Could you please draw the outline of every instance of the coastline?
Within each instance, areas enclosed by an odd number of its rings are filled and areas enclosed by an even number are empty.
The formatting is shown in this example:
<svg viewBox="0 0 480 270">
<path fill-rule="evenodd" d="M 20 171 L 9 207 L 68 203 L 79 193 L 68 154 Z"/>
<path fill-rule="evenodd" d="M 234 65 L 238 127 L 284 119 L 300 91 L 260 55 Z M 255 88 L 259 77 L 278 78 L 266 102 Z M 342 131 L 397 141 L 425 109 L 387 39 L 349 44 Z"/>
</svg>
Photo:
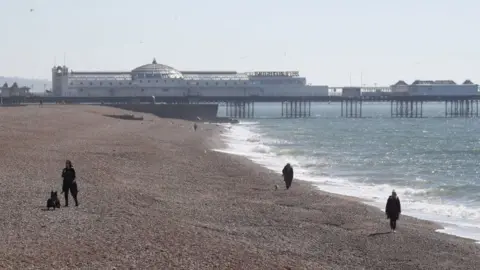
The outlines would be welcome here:
<svg viewBox="0 0 480 270">
<path fill-rule="evenodd" d="M 210 142 L 207 145 L 214 151 L 232 156 L 244 160 L 240 162 L 251 163 L 249 166 L 262 168 L 256 170 L 266 170 L 273 174 L 275 174 L 279 180 L 277 184 L 281 188 L 284 183 L 283 182 L 280 171 L 284 164 L 279 164 L 279 171 L 277 172 L 259 164 L 245 156 L 232 153 L 225 151 L 227 145 L 226 140 L 220 136 L 225 132 L 226 126 L 220 126 L 224 130 L 214 133 L 215 139 L 218 143 L 213 142 L 212 138 L 206 139 Z M 307 187 L 319 192 L 337 197 L 343 199 L 360 203 L 379 211 L 385 215 L 382 207 L 372 204 L 375 201 L 364 198 L 326 191 L 317 186 L 314 185 L 314 182 L 295 177 L 295 182 L 299 185 Z M 402 214 L 402 219 L 407 218 L 407 220 L 422 222 L 432 227 L 435 232 L 455 237 L 480 244 L 477 240 L 471 238 L 459 236 L 451 233 L 442 232 L 446 227 L 440 222 L 430 220 Z"/>
<path fill-rule="evenodd" d="M 424 219 L 402 214 L 397 226 L 401 227 L 396 231 L 403 232 L 411 230 L 415 230 L 422 233 L 416 236 L 421 237 L 422 234 L 427 235 L 432 234 L 434 239 L 440 239 L 443 241 L 462 242 L 468 245 L 473 245 L 476 250 L 480 251 L 480 248 L 475 244 L 480 244 L 473 239 L 446 232 L 444 225 L 440 222 Z M 389 228 L 388 225 L 388 220 L 384 219 L 385 214 L 381 207 L 373 205 L 368 199 L 325 191 L 318 187 L 311 181 L 295 178 L 294 185 L 305 192 L 311 190 L 321 196 L 333 197 L 333 198 L 358 205 L 357 207 L 362 206 L 366 208 L 368 213 L 377 217 L 378 223 L 376 228 L 384 232 L 373 232 L 367 236 L 388 235 Z M 281 174 L 257 163 L 246 156 L 239 154 L 235 154 L 225 150 L 227 144 L 224 138 L 220 137 L 223 132 L 216 133 L 218 140 L 222 142 L 211 147 L 213 151 L 227 155 L 251 167 L 255 167 L 260 173 L 273 174 L 278 180 L 272 184 L 272 191 L 275 184 L 279 185 L 280 189 L 284 188 Z M 448 268 L 439 268 L 442 269 L 454 269 L 453 265 Z M 279 164 L 279 172 L 280 170 L 284 164 Z M 461 267 L 458 269 L 471 269 Z M 221 128 L 225 129 L 228 127 L 222 126 Z M 404 269 L 410 269 L 406 265 Z"/>
<path fill-rule="evenodd" d="M 220 138 L 226 142 L 226 147 L 220 147 L 215 150 L 226 153 L 244 157 L 265 168 L 278 172 L 284 164 L 290 162 L 296 169 L 296 179 L 307 182 L 316 189 L 338 195 L 357 198 L 361 202 L 379 209 L 383 211 L 385 202 L 392 189 L 397 190 L 404 205 L 402 214 L 422 220 L 432 222 L 438 225 L 437 232 L 474 240 L 480 243 L 480 230 L 475 220 L 464 220 L 460 218 L 463 214 L 468 213 L 469 209 L 461 209 L 462 205 L 450 204 L 444 205 L 437 202 L 431 203 L 425 200 L 411 195 L 415 193 L 427 192 L 428 188 L 416 190 L 408 187 L 381 182 L 376 185 L 359 183 L 349 178 L 356 179 L 355 174 L 347 175 L 347 178 L 342 177 L 342 171 L 338 171 L 323 173 L 323 167 L 314 168 L 318 164 L 327 165 L 315 159 L 315 152 L 312 161 L 299 150 L 295 147 L 289 147 L 291 141 L 282 135 L 277 136 L 271 129 L 272 123 L 268 122 L 265 129 L 260 126 L 261 121 L 244 121 L 237 125 L 231 126 L 231 130 Z M 296 150 L 301 152 L 298 156 Z M 282 148 L 285 143 L 287 148 Z"/>
<path fill-rule="evenodd" d="M 326 197 L 341 201 L 354 204 L 356 208 L 366 209 L 367 214 L 374 216 L 379 224 L 375 224 L 368 223 L 378 230 L 367 235 L 367 237 L 374 237 L 394 234 L 388 233 L 389 229 L 388 220 L 385 219 L 385 213 L 380 207 L 370 204 L 367 199 L 351 196 L 325 191 L 315 185 L 310 181 L 295 178 L 294 184 L 301 192 L 317 194 L 322 197 Z M 445 229 L 441 223 L 415 217 L 408 215 L 401 215 L 397 231 L 402 232 L 415 231 L 416 237 L 427 236 L 440 241 L 448 241 L 457 244 L 459 242 L 468 245 L 472 245 L 474 250 L 480 251 L 480 249 L 473 239 L 439 231 Z M 274 193 L 274 184 L 278 185 L 280 190 L 284 188 L 284 184 L 281 176 L 280 171 L 284 164 L 279 164 L 279 171 L 277 172 L 263 166 L 250 159 L 246 156 L 225 152 L 227 143 L 221 135 L 225 132 L 226 126 L 219 126 L 222 130 L 215 133 L 217 144 L 210 143 L 209 146 L 213 151 L 227 155 L 248 167 L 255 168 L 258 174 L 268 174 L 272 177 L 277 178 L 271 185 L 271 189 Z M 453 269 L 459 266 L 451 266 L 443 268 L 442 267 L 434 269 Z M 412 266 L 403 265 L 400 269 L 419 269 L 417 268 L 409 268 Z M 458 269 L 471 269 L 462 266 Z M 361 228 L 357 228 L 365 233 L 366 231 Z M 480 261 L 480 257 L 476 256 L 476 259 Z M 409 261 L 409 258 L 403 258 L 404 260 Z M 389 269 L 386 265 L 384 269 Z M 388 241 L 392 239 L 385 238 Z M 370 228 L 363 228 L 367 230 Z"/>
<path fill-rule="evenodd" d="M 159 118 L 145 113 L 143 121 L 119 120 L 102 115 L 125 112 L 117 109 L 91 106 L 45 105 L 0 109 L 2 153 L 0 157 L 0 185 L 4 199 L 0 202 L 5 218 L 1 221 L 0 246 L 4 252 L 0 257 L 0 269 L 58 269 L 63 268 L 86 269 L 343 269 L 474 269 L 480 264 L 479 249 L 472 241 L 434 232 L 435 224 L 403 216 L 397 234 L 386 233 L 389 224 L 380 210 L 362 203 L 356 199 L 315 190 L 308 182 L 294 181 L 292 188 L 286 192 L 278 174 L 262 167 L 245 158 L 209 150 L 220 146 L 217 138 L 224 128 L 213 124 L 200 123 L 197 132 L 193 131 L 192 122 Z M 80 206 L 41 212 L 50 190 L 59 188 L 59 171 L 67 157 L 72 160 L 78 175 Z"/>
</svg>

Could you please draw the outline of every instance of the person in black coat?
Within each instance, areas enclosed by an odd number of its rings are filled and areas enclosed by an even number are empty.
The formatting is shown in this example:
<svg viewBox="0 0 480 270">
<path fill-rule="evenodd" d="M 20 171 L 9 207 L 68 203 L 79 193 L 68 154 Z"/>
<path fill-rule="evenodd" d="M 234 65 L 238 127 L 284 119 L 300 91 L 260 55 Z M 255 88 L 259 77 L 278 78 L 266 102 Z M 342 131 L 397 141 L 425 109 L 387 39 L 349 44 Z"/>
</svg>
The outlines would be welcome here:
<svg viewBox="0 0 480 270">
<path fill-rule="evenodd" d="M 76 180 L 76 173 L 74 169 L 70 160 L 66 160 L 66 167 L 63 169 L 62 174 L 63 182 L 62 189 L 62 193 L 64 193 L 65 199 L 65 205 L 67 208 L 68 204 L 68 192 L 70 192 L 75 202 L 75 205 L 78 206 L 78 202 L 77 198 L 78 190 Z"/>
<path fill-rule="evenodd" d="M 390 219 L 390 226 L 392 231 L 395 232 L 396 228 L 396 222 L 399 218 L 400 212 L 401 214 L 401 204 L 399 199 L 395 191 L 392 191 L 392 195 L 388 198 L 385 211 L 388 219 Z"/>
<path fill-rule="evenodd" d="M 292 183 L 294 174 L 293 169 L 289 163 L 287 163 L 283 169 L 282 171 L 282 175 L 283 175 L 287 190 L 289 189 Z"/>
</svg>

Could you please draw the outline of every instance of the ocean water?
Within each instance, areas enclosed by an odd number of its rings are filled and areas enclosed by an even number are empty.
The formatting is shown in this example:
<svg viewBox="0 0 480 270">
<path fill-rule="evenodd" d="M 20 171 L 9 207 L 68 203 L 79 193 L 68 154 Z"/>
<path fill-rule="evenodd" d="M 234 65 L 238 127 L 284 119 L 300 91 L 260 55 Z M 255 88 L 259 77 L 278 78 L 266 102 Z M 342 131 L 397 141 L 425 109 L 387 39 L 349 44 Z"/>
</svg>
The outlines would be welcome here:
<svg viewBox="0 0 480 270">
<path fill-rule="evenodd" d="M 432 103 L 424 104 L 424 119 L 390 118 L 390 103 L 363 103 L 363 119 L 348 119 L 340 117 L 340 104 L 311 104 L 312 118 L 304 119 L 279 119 L 281 112 L 280 104 L 267 104 L 255 104 L 256 118 L 229 125 L 223 135 L 227 148 L 215 150 L 245 156 L 257 163 L 270 169 L 280 172 L 287 161 L 294 167 L 296 178 L 307 181 L 325 191 L 363 198 L 367 203 L 384 209 L 386 200 L 394 188 L 402 201 L 402 213 L 408 215 L 437 222 L 445 228 L 439 232 L 480 240 L 480 118 L 444 118 L 444 103 Z M 220 107 L 219 116 L 225 116 L 225 108 Z M 283 184 L 281 177 L 276 184 Z"/>
</svg>

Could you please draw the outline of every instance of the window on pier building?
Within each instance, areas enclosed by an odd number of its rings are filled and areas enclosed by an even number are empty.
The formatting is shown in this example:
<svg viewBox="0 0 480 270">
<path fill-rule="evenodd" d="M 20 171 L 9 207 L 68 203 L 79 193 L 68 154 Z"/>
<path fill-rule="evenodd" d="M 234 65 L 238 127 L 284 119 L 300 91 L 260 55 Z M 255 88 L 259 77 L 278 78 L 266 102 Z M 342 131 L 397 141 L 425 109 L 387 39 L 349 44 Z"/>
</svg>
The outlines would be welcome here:
<svg viewBox="0 0 480 270">
<path fill-rule="evenodd" d="M 199 84 L 199 82 L 194 83 L 198 86 Z"/>
<path fill-rule="evenodd" d="M 108 84 L 113 85 L 113 83 L 111 82 Z"/>
<path fill-rule="evenodd" d="M 147 83 L 150 83 L 150 80 L 148 80 Z"/>
<path fill-rule="evenodd" d="M 207 82 L 204 84 L 208 86 L 208 82 Z"/>
<path fill-rule="evenodd" d="M 93 82 L 89 82 L 89 85 L 93 85 Z"/>
<path fill-rule="evenodd" d="M 167 83 L 167 80 L 164 80 L 164 83 Z"/>
<path fill-rule="evenodd" d="M 104 85 L 102 84 L 104 83 L 100 82 L 100 86 Z"/>
<path fill-rule="evenodd" d="M 73 82 L 70 82 L 70 85 L 73 85 Z"/>
<path fill-rule="evenodd" d="M 160 81 L 156 80 L 156 84 L 157 83 Z"/>
<path fill-rule="evenodd" d="M 237 82 L 234 82 L 234 85 L 237 85 Z"/>
<path fill-rule="evenodd" d="M 119 85 L 122 85 L 122 82 L 119 82 Z"/>
<path fill-rule="evenodd" d="M 80 85 L 83 85 L 83 82 L 80 82 Z"/>
<path fill-rule="evenodd" d="M 246 83 L 248 82 L 244 82 L 244 85 L 248 84 Z"/>
<path fill-rule="evenodd" d="M 225 82 L 225 85 L 227 85 L 227 82 Z"/>
<path fill-rule="evenodd" d="M 129 85 L 132 85 L 132 82 L 129 82 Z"/>
</svg>

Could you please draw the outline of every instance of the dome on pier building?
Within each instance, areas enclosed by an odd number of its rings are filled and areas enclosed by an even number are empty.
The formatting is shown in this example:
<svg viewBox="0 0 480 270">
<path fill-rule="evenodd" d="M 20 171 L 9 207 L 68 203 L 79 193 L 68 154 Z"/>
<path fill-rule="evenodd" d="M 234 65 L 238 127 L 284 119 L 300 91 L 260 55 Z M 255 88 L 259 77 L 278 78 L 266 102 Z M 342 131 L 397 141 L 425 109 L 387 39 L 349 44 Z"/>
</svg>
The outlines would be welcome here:
<svg viewBox="0 0 480 270">
<path fill-rule="evenodd" d="M 153 59 L 152 63 L 150 64 L 143 65 L 132 70 L 132 77 L 135 78 L 183 78 L 183 76 L 181 72 L 169 66 L 157 63 L 156 59 Z"/>
</svg>

